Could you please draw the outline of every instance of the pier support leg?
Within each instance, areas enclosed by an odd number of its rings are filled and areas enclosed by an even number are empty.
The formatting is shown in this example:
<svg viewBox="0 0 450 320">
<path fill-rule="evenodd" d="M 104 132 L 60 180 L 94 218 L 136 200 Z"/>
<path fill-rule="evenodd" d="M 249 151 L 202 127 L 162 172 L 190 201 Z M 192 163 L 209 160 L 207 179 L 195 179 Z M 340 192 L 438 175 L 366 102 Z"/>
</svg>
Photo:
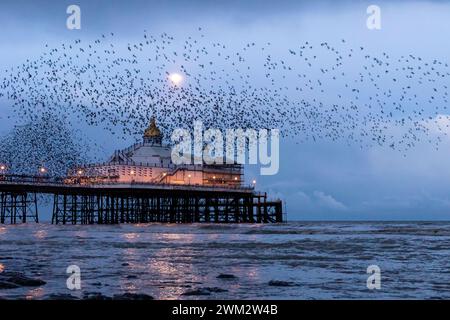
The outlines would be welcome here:
<svg viewBox="0 0 450 320">
<path fill-rule="evenodd" d="M 12 225 L 18 222 L 26 223 L 27 219 L 31 219 L 37 223 L 39 222 L 38 215 L 37 196 L 35 193 L 19 192 L 4 192 L 0 194 L 0 223 L 4 224 L 9 221 Z"/>
</svg>

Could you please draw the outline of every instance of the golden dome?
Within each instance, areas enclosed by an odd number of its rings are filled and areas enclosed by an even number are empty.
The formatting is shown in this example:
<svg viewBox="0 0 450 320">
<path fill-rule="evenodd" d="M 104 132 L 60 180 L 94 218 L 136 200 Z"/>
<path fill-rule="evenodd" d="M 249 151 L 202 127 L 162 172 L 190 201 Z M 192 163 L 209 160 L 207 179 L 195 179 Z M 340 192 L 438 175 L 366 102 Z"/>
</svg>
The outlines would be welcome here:
<svg viewBox="0 0 450 320">
<path fill-rule="evenodd" d="M 156 121 L 154 117 L 152 117 L 150 123 L 149 127 L 145 130 L 144 135 L 145 138 L 158 137 L 162 136 L 161 135 L 161 132 L 159 128 L 156 125 Z"/>
</svg>

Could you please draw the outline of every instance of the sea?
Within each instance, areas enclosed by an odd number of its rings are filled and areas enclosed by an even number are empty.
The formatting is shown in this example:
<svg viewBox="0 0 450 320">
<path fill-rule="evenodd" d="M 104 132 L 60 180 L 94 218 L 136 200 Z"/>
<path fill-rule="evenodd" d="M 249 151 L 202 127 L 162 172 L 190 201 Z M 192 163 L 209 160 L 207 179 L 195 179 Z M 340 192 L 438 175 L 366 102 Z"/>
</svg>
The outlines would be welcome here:
<svg viewBox="0 0 450 320">
<path fill-rule="evenodd" d="M 450 222 L 291 222 L 281 224 L 173 224 L 65 225 L 38 224 L 0 225 L 0 273 L 18 272 L 28 277 L 44 280 L 46 284 L 40 286 L 0 289 L 0 299 L 49 299 L 60 297 L 82 298 L 94 294 L 110 297 L 126 293 L 145 294 L 157 299 L 450 299 Z M 73 275 L 74 266 L 79 269 L 78 277 L 80 286 L 69 288 L 67 279 Z M 375 281 L 372 272 L 378 273 Z"/>
</svg>

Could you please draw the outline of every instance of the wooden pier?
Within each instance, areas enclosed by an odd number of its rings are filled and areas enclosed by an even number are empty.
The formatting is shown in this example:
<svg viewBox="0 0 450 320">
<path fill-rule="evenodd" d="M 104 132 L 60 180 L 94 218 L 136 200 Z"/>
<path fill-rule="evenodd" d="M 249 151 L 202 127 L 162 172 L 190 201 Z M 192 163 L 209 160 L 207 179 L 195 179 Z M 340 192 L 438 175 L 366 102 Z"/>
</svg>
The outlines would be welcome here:
<svg viewBox="0 0 450 320">
<path fill-rule="evenodd" d="M 267 194 L 255 192 L 253 187 L 236 186 L 232 187 L 219 186 L 148 184 L 68 184 L 63 179 L 54 178 L 8 175 L 2 175 L 0 179 L 1 212 L 0 223 L 24 223 L 31 220 L 38 222 L 38 211 L 37 194 L 53 195 L 53 205 L 52 224 L 104 224 L 160 222 L 165 223 L 270 223 L 283 222 L 282 201 L 268 201 Z"/>
</svg>

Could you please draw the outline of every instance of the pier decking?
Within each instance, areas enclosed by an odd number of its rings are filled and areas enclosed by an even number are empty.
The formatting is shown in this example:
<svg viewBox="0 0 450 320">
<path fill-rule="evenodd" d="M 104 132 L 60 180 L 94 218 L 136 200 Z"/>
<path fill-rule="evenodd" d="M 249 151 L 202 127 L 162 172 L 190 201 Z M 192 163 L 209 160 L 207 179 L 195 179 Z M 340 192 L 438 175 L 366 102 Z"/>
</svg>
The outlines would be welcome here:
<svg viewBox="0 0 450 320">
<path fill-rule="evenodd" d="M 203 222 L 226 223 L 260 223 L 283 222 L 282 201 L 268 201 L 267 194 L 255 192 L 254 187 L 211 185 L 190 185 L 135 183 L 98 183 L 94 184 L 84 183 L 67 183 L 64 179 L 39 176 L 7 175 L 0 175 L 0 223 L 24 223 L 31 220 L 39 222 L 38 205 L 38 194 L 45 194 L 53 196 L 53 205 L 52 224 L 103 224 L 159 222 L 176 223 L 199 223 Z"/>
</svg>

